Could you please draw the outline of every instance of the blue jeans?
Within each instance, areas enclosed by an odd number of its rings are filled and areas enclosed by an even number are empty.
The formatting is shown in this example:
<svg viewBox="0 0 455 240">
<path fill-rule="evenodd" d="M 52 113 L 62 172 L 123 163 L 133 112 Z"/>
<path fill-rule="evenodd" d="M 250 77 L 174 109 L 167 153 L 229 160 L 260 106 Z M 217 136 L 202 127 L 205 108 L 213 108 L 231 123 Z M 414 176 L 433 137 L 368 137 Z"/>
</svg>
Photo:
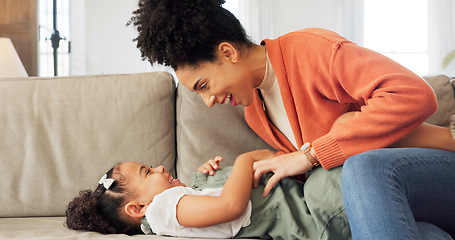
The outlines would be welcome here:
<svg viewBox="0 0 455 240">
<path fill-rule="evenodd" d="M 387 240 L 416 239 L 452 239 L 455 235 L 455 153 L 441 150 L 417 148 L 388 148 L 369 151 L 350 157 L 343 166 L 341 183 L 343 199 L 352 234 L 354 240 L 375 239 Z"/>
</svg>

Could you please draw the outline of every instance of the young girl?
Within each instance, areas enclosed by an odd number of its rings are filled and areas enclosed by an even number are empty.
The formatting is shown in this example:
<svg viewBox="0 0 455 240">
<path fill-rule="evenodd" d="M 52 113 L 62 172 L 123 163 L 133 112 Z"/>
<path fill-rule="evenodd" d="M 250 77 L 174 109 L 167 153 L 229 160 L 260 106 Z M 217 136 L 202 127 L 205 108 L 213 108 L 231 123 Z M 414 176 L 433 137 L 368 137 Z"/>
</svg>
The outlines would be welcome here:
<svg viewBox="0 0 455 240">
<path fill-rule="evenodd" d="M 343 213 L 340 193 L 333 193 L 339 197 L 326 199 L 337 205 L 335 213 L 319 213 L 317 209 L 309 209 L 306 204 L 303 191 L 303 184 L 290 179 L 283 179 L 266 199 L 262 197 L 263 186 L 252 190 L 253 174 L 253 163 L 258 160 L 274 157 L 275 153 L 269 150 L 258 150 L 240 155 L 236 160 L 233 167 L 217 171 L 219 167 L 220 156 L 210 160 L 197 169 L 199 173 L 193 175 L 193 187 L 187 187 L 178 180 L 173 178 L 162 166 L 154 168 L 135 162 L 127 162 L 115 166 L 104 175 L 95 191 L 81 191 L 79 196 L 69 203 L 66 213 L 67 217 L 66 226 L 72 229 L 94 231 L 105 233 L 115 233 L 136 234 L 141 233 L 185 237 L 224 238 L 235 238 L 300 239 L 328 239 L 334 234 L 342 239 L 349 239 L 349 230 L 346 217 Z M 321 205 L 328 203 L 322 197 L 325 193 L 320 192 L 321 196 L 312 195 L 307 201 L 320 202 Z M 327 171 L 320 171 L 320 179 L 328 180 L 327 176 L 322 176 Z M 330 223 L 320 220 L 332 214 Z"/>
</svg>

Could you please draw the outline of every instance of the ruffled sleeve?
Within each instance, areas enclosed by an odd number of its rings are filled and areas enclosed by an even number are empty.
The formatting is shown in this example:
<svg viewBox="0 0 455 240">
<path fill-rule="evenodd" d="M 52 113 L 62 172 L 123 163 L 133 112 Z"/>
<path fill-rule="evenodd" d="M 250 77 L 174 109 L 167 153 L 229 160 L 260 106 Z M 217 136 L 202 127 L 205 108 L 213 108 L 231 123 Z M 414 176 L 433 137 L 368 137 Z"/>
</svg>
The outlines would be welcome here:
<svg viewBox="0 0 455 240">
<path fill-rule="evenodd" d="M 177 205 L 181 198 L 186 195 L 201 195 L 218 196 L 221 194 L 222 188 L 210 189 L 204 189 L 200 191 L 187 187 L 174 187 L 163 192 L 155 196 L 152 202 L 148 207 L 146 211 L 145 217 L 150 226 L 151 230 L 157 235 L 162 235 L 178 237 L 194 237 L 217 238 L 230 238 L 236 235 L 240 231 L 241 227 L 247 226 L 250 222 L 251 211 L 252 207 L 250 201 L 246 211 L 240 218 L 230 222 L 202 228 L 193 228 L 180 225 L 177 219 Z"/>
</svg>

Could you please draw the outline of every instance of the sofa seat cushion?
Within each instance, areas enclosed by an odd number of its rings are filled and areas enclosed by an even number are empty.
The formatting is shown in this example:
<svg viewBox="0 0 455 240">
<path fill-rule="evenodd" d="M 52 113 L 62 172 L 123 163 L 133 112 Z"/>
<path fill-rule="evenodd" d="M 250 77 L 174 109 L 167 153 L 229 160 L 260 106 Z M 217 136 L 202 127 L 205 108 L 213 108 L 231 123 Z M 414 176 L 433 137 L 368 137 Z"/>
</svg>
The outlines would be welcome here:
<svg viewBox="0 0 455 240">
<path fill-rule="evenodd" d="M 13 240 L 17 239 L 24 240 L 90 240 L 107 239 L 111 240 L 122 239 L 137 239 L 158 240 L 173 239 L 173 238 L 151 235 L 138 235 L 130 236 L 122 234 L 102 234 L 94 232 L 77 231 L 68 229 L 63 225 L 65 218 L 63 217 L 34 217 L 30 218 L 0 218 L 0 239 L 4 239 Z"/>
</svg>

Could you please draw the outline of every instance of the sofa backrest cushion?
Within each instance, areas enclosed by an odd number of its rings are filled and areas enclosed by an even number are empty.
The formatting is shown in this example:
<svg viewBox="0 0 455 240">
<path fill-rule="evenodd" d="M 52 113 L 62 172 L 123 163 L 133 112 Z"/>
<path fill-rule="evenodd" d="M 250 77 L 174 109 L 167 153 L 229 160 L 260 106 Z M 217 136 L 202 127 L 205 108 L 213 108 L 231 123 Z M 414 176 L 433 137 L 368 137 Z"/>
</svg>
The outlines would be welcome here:
<svg viewBox="0 0 455 240">
<path fill-rule="evenodd" d="M 424 78 L 429 84 L 433 89 L 436 95 L 438 103 L 438 108 L 436 112 L 432 116 L 425 121 L 427 122 L 436 125 L 447 127 L 449 127 L 450 123 L 450 116 L 455 114 L 455 103 L 453 83 L 450 78 L 444 75 L 440 75 L 436 76 L 429 76 Z"/>
<path fill-rule="evenodd" d="M 232 165 L 236 157 L 242 153 L 259 149 L 273 149 L 253 132 L 246 123 L 242 106 L 221 105 L 217 104 L 211 108 L 205 105 L 205 104 L 199 95 L 186 89 L 183 85 L 178 85 L 176 105 L 177 110 L 176 115 L 177 125 L 176 129 L 177 143 L 177 177 L 185 184 L 190 184 L 191 178 L 191 173 L 196 171 L 199 166 L 206 161 L 217 156 L 224 157 L 220 167 Z"/>
<path fill-rule="evenodd" d="M 244 152 L 253 150 L 266 148 L 273 149 L 261 139 L 249 128 L 244 119 L 243 110 L 242 106 L 233 107 L 229 105 L 216 105 L 212 109 L 206 106 L 199 95 L 188 90 L 182 85 L 177 86 L 177 111 L 176 115 L 177 125 L 176 129 L 177 133 L 177 175 L 182 182 L 190 184 L 190 174 L 196 170 L 205 161 L 218 155 L 223 157 L 223 161 L 220 166 L 227 166 L 232 165 L 236 156 Z M 439 76 L 425 77 L 425 79 L 435 91 L 438 99 L 438 111 L 426 121 L 438 125 L 447 127 L 449 124 L 449 116 L 455 113 L 455 106 L 454 93 L 448 77 L 441 75 Z"/>
<path fill-rule="evenodd" d="M 110 168 L 119 163 L 127 161 L 136 161 L 154 165 L 164 165 L 168 171 L 174 172 L 175 154 L 175 83 L 171 74 L 163 72 L 154 73 L 48 78 L 36 78 L 4 79 L 0 80 L 0 202 L 0 217 L 39 216 L 50 216 L 63 215 L 67 205 L 82 189 L 96 189 L 99 180 Z"/>
</svg>

